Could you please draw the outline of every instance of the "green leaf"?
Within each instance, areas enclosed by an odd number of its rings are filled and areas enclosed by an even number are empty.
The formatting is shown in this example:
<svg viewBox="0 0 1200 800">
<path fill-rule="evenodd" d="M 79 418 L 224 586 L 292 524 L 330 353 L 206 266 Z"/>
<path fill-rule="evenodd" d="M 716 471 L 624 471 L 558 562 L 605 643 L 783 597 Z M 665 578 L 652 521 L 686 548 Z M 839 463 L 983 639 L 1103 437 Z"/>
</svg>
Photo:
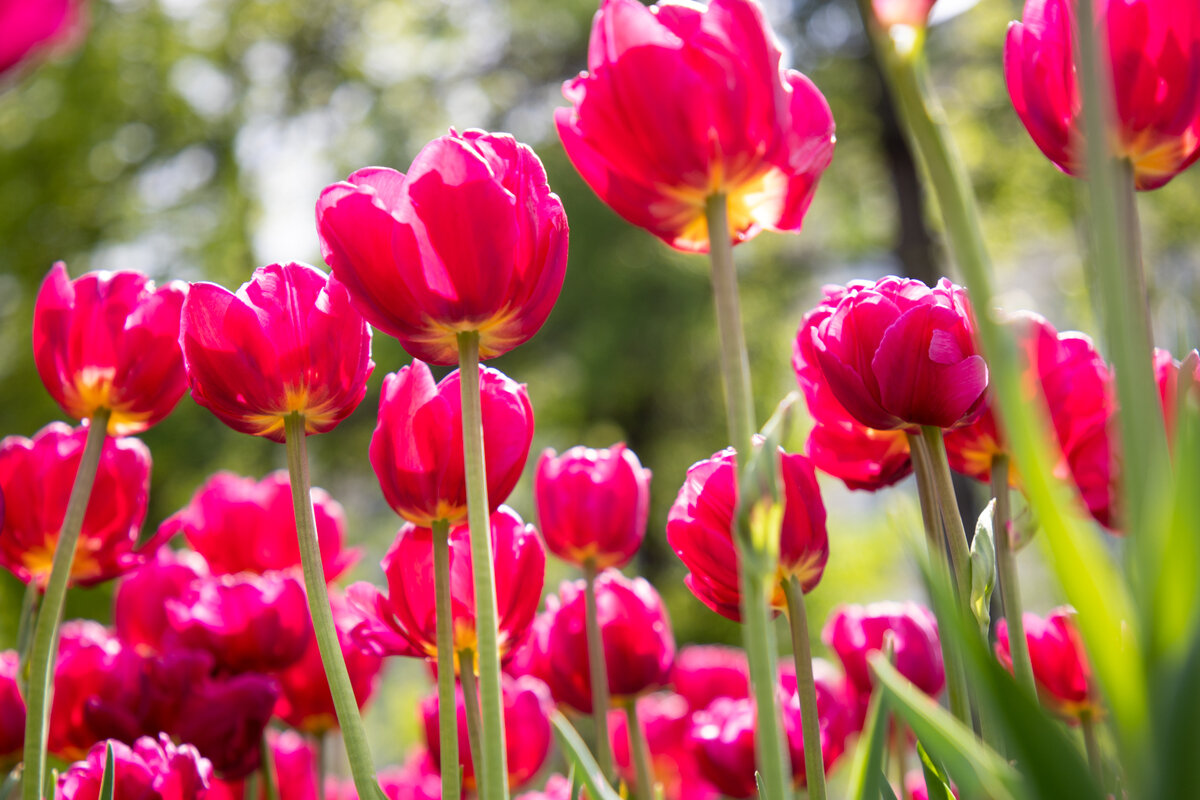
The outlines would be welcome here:
<svg viewBox="0 0 1200 800">
<path fill-rule="evenodd" d="M 779 533 L 783 516 L 783 500 L 779 449 L 786 438 L 799 394 L 793 390 L 782 400 L 760 433 L 760 441 L 756 442 L 749 455 L 739 454 L 741 469 L 739 481 L 739 524 L 736 529 L 743 538 L 742 555 L 752 560 L 754 569 L 761 575 L 773 574 L 778 559 Z"/>
<path fill-rule="evenodd" d="M 934 761 L 920 741 L 917 741 L 917 750 L 922 766 L 927 793 L 929 800 L 955 800 L 950 784 L 950 780 L 944 769 Z"/>
<path fill-rule="evenodd" d="M 848 799 L 853 800 L 873 800 L 881 794 L 880 780 L 887 739 L 887 710 L 882 691 L 876 690 L 871 695 L 863 731 L 859 738 L 854 761 L 850 774 Z"/>
<path fill-rule="evenodd" d="M 111 739 L 106 744 L 105 766 L 103 772 L 99 794 L 99 800 L 113 800 L 115 785 L 115 758 Z"/>
<path fill-rule="evenodd" d="M 621 800 L 620 795 L 609 785 L 597 763 L 576 730 L 561 712 L 555 711 L 550 717 L 558 741 L 569 763 L 574 767 L 593 800 Z"/>
<path fill-rule="evenodd" d="M 899 800 L 893 788 L 890 783 L 883 774 L 881 770 L 877 770 L 878 774 L 880 786 L 879 794 L 882 800 Z"/>
<path fill-rule="evenodd" d="M 993 527 L 995 506 L 994 497 L 980 515 L 977 521 L 970 551 L 971 573 L 971 592 L 970 599 L 971 609 L 985 637 L 990 627 L 990 603 L 992 594 L 997 582 L 997 569 Z"/>
</svg>

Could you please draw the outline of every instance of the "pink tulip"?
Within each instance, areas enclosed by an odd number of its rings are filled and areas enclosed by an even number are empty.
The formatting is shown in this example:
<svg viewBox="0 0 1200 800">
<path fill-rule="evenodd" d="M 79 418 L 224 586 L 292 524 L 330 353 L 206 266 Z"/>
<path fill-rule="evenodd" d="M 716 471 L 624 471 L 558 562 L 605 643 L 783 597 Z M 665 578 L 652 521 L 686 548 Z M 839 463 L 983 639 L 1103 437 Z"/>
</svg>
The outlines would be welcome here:
<svg viewBox="0 0 1200 800">
<path fill-rule="evenodd" d="M 866 701 L 843 673 L 824 659 L 816 658 L 813 662 L 813 673 L 823 759 L 827 773 L 845 752 L 847 741 L 861 731 L 866 709 Z M 794 707 L 797 724 L 787 731 L 799 753 L 798 757 L 800 766 L 796 767 L 798 780 L 803 773 L 803 736 L 799 719 L 797 684 L 794 659 L 786 658 L 778 664 L 779 683 L 784 701 Z"/>
<path fill-rule="evenodd" d="M 54 47 L 73 37 L 82 27 L 84 0 L 0 0 L 0 29 L 6 33 L 0 40 L 0 76 L 20 63 L 37 56 L 40 52 Z"/>
<path fill-rule="evenodd" d="M 548 779 L 545 788 L 540 791 L 530 791 L 517 796 L 514 800 L 572 800 L 571 794 L 572 782 L 563 775 L 555 774 Z M 586 798 L 587 794 L 585 789 L 582 797 Z"/>
<path fill-rule="evenodd" d="M 740 649 L 718 645 L 689 645 L 680 649 L 675 659 L 671 681 L 676 692 L 685 698 L 690 709 L 694 711 L 705 708 L 718 697 L 743 698 L 749 696 L 749 668 L 746 653 Z"/>
<path fill-rule="evenodd" d="M 549 716 L 553 709 L 553 701 L 544 683 L 530 676 L 515 679 L 503 676 L 502 683 L 509 788 L 519 788 L 530 780 L 546 762 L 553 737 Z M 472 792 L 477 784 L 467 736 L 467 712 L 461 686 L 456 690 L 458 745 L 458 761 L 462 766 L 464 788 Z M 421 710 L 427 743 L 433 764 L 441 764 L 438 709 L 438 696 L 435 692 L 421 703 Z"/>
<path fill-rule="evenodd" d="M 113 797 L 132 800 L 203 800 L 207 795 L 213 766 L 189 744 L 176 746 L 166 734 L 160 734 L 157 738 L 141 737 L 130 747 L 121 742 L 113 740 L 98 743 L 88 751 L 86 760 L 75 763 L 59 778 L 57 796 L 61 800 L 98 800 L 105 769 L 107 747 L 111 747 L 114 758 Z"/>
<path fill-rule="evenodd" d="M 1096 36 L 1111 65 L 1115 105 L 1114 128 L 1105 139 L 1114 157 L 1130 162 L 1136 187 L 1142 191 L 1161 187 L 1200 157 L 1200 93 L 1195 92 L 1195 75 L 1200 66 L 1200 9 L 1190 0 L 1095 0 Z M 1010 24 L 1005 49 L 1004 67 L 1009 94 L 1015 109 L 1035 143 L 1058 168 L 1071 175 L 1082 175 L 1085 165 L 1081 90 L 1074 59 L 1075 0 L 1026 0 L 1022 21 Z"/>
<path fill-rule="evenodd" d="M 922 29 L 926 26 L 929 15 L 936 0 L 872 0 L 871 6 L 875 19 L 884 30 L 889 30 L 892 26 L 899 25 Z"/>
<path fill-rule="evenodd" d="M 690 570 L 685 582 L 694 595 L 712 610 L 735 621 L 740 620 L 740 581 L 738 555 L 731 531 L 734 510 L 737 503 L 733 449 L 729 448 L 692 465 L 668 515 L 667 539 L 677 555 Z M 779 611 L 787 605 L 780 585 L 794 576 L 807 593 L 819 583 L 828 557 L 829 545 L 825 525 L 825 511 L 812 465 L 805 456 L 786 453 L 779 449 L 785 509 L 780 534 L 777 580 L 771 603 Z"/>
<path fill-rule="evenodd" d="M 1029 612 L 1022 616 L 1039 697 L 1044 705 L 1075 723 L 1085 715 L 1095 716 L 1101 712 L 1100 702 L 1091 685 L 1091 670 L 1082 639 L 1073 619 L 1075 612 L 1066 606 L 1051 611 L 1045 619 Z M 996 656 L 1007 669 L 1012 670 L 1008 626 L 1003 618 L 997 626 Z"/>
<path fill-rule="evenodd" d="M 869 654 L 883 651 L 885 635 L 890 634 L 893 641 L 893 663 L 897 670 L 926 694 L 936 698 L 945 686 L 945 676 L 936 620 L 928 609 L 914 603 L 877 603 L 866 606 L 850 605 L 839 607 L 828 620 L 822 634 L 822 640 L 834 650 L 842 664 L 847 678 L 861 695 L 870 695 L 873 683 L 867 660 Z"/>
<path fill-rule="evenodd" d="M 113 623 L 120 641 L 144 651 L 159 652 L 170 649 L 177 644 L 177 637 L 170 625 L 167 608 L 168 602 L 184 600 L 195 580 L 211 576 L 208 565 L 199 554 L 189 550 L 175 551 L 163 546 L 158 550 L 154 559 L 128 574 L 117 585 L 114 597 Z"/>
<path fill-rule="evenodd" d="M 544 451 L 538 464 L 534 490 L 542 533 L 551 552 L 580 568 L 589 562 L 598 569 L 623 566 L 630 560 L 644 539 L 649 513 L 649 488 L 651 473 L 642 467 L 636 455 L 621 442 L 609 449 L 595 450 L 577 445 L 559 456 L 551 448 Z"/>
<path fill-rule="evenodd" d="M 950 428 L 972 421 L 982 409 L 988 377 L 987 365 L 977 352 L 973 338 L 973 322 L 965 291 L 943 278 L 933 290 L 916 280 L 887 277 L 873 283 L 862 281 L 849 284 L 842 293 L 827 288 L 824 303 L 833 309 L 809 330 L 813 360 L 836 400 L 862 425 L 879 430 L 910 429 L 917 425 Z"/>
<path fill-rule="evenodd" d="M 496 357 L 527 341 L 542 327 L 559 294 L 565 273 L 568 244 L 568 223 L 560 199 L 549 190 L 543 166 L 532 150 L 509 135 L 472 130 L 434 139 L 419 152 L 407 175 L 380 166 L 362 169 L 324 190 L 315 208 L 323 256 L 369 323 L 397 339 L 413 357 L 441 366 L 458 363 L 457 333 L 478 330 L 480 358 Z"/>
<path fill-rule="evenodd" d="M 604 0 L 592 23 L 587 71 L 565 84 L 562 92 L 572 107 L 556 110 L 555 122 L 566 153 L 587 184 L 618 214 L 679 250 L 706 252 L 710 243 L 705 213 L 707 200 L 720 193 L 727 197 L 729 230 L 735 242 L 749 240 L 761 230 L 799 231 L 820 176 L 833 157 L 834 121 L 825 99 L 808 78 L 793 70 L 782 70 L 780 48 L 758 5 L 748 0 L 715 0 L 706 7 L 682 2 L 663 2 L 649 8 L 634 0 Z"/>
<path fill-rule="evenodd" d="M 34 356 L 45 388 L 69 417 L 89 420 L 99 409 L 109 409 L 108 433 L 117 436 L 140 433 L 166 418 L 187 388 L 179 342 L 180 314 L 188 286 L 176 280 L 159 289 L 145 275 L 137 272 L 90 272 L 71 282 L 63 262 L 57 262 L 47 276 L 36 298 L 33 327 Z"/>
<path fill-rule="evenodd" d="M 637 699 L 637 716 L 645 736 L 655 783 L 661 786 L 663 800 L 718 800 L 719 792 L 701 775 L 690 737 L 692 718 L 688 701 L 678 694 L 655 693 Z M 614 710 L 609 713 L 609 733 L 619 777 L 632 787 L 636 787 L 636 771 L 630 743 L 627 717 L 624 711 Z"/>
<path fill-rule="evenodd" d="M 377 425 L 370 444 L 370 459 L 387 502 L 404 520 L 426 528 L 435 520 L 446 520 L 453 524 L 465 521 L 467 509 L 463 451 L 460 375 L 457 369 L 435 385 L 429 366 L 418 361 L 384 378 Z M 525 386 L 490 368 L 480 368 L 481 408 L 489 503 L 493 512 L 509 496 L 519 479 L 527 459 L 534 429 L 533 412 Z"/>
<path fill-rule="evenodd" d="M 0 563 L 25 583 L 35 581 L 43 588 L 48 580 L 70 493 L 85 447 L 88 430 L 54 422 L 41 429 L 32 440 L 12 435 L 0 441 L 0 489 L 5 497 L 3 525 L 0 529 Z M 137 548 L 138 535 L 146 513 L 152 460 L 148 449 L 140 440 L 125 438 L 105 441 L 71 570 L 71 585 L 88 586 L 109 580 L 135 568 L 153 556 L 163 539 L 158 535 Z"/>
<path fill-rule="evenodd" d="M 300 567 L 301 563 L 289 475 L 281 469 L 258 481 L 226 472 L 216 473 L 198 489 L 188 506 L 169 519 L 163 526 L 182 532 L 188 542 L 204 559 L 214 574 L 257 573 Z M 326 581 L 331 582 L 352 566 L 360 554 L 358 549 L 343 550 L 347 521 L 342 506 L 323 489 L 313 488 L 311 496 Z"/>
<path fill-rule="evenodd" d="M 9 768 L 17 761 L 21 760 L 26 718 L 26 706 L 20 692 L 18 680 L 19 659 L 17 651 L 10 650 L 0 652 L 0 770 Z"/>
<path fill-rule="evenodd" d="M 1200 354 L 1194 349 L 1187 356 L 1192 359 L 1193 371 L 1191 376 L 1181 374 L 1181 363 L 1175 360 L 1168 351 L 1156 348 L 1154 352 L 1154 367 L 1167 430 L 1169 434 L 1174 434 L 1179 414 L 1178 408 L 1180 397 L 1180 379 L 1190 383 L 1190 387 L 1185 383 L 1184 397 L 1191 396 L 1194 403 L 1200 403 Z"/>
<path fill-rule="evenodd" d="M 639 695 L 662 687 L 668 682 L 675 653 L 675 643 L 665 606 L 655 589 L 643 578 L 629 579 L 614 569 L 607 569 L 596 578 L 595 587 L 610 695 L 614 701 L 627 701 Z M 592 712 L 591 683 L 585 625 L 585 582 L 563 582 L 558 594 L 546 597 L 547 613 L 551 619 L 547 642 L 548 685 L 556 700 L 584 713 Z"/>
<path fill-rule="evenodd" d="M 141 658 L 125 647 L 99 623 L 88 620 L 70 620 L 62 625 L 57 659 L 55 664 L 53 704 L 48 723 L 48 752 L 68 761 L 79 759 L 104 736 L 88 725 L 88 707 L 96 697 L 134 697 L 139 687 Z"/>
<path fill-rule="evenodd" d="M 382 563 L 388 582 L 388 596 L 366 582 L 354 584 L 347 590 L 351 602 L 368 619 L 357 627 L 354 636 L 384 654 L 437 658 L 435 581 L 432 531 L 410 524 L 404 525 Z M 506 658 L 524 637 L 536 614 L 544 579 L 545 553 L 534 526 L 525 524 L 513 509 L 503 506 L 491 515 L 491 537 L 496 583 L 499 647 L 501 658 Z M 452 529 L 449 534 L 450 585 L 455 652 L 477 649 L 474 589 L 469 530 L 465 524 Z"/>
<path fill-rule="evenodd" d="M 293 413 L 303 414 L 307 434 L 328 432 L 350 414 L 365 396 L 367 379 L 375 365 L 370 358 L 370 329 L 352 306 L 344 288 L 329 280 L 324 272 L 308 265 L 291 263 L 261 267 L 234 293 L 212 283 L 194 283 L 183 308 L 180 339 L 193 398 L 236 431 L 284 442 L 284 418 Z"/>
<path fill-rule="evenodd" d="M 179 720 L 174 733 L 179 740 L 191 743 L 211 762 L 218 776 L 225 779 L 236 779 L 246 776 L 259 767 L 261 760 L 260 744 L 277 699 L 278 685 L 273 679 L 259 673 L 246 673 L 238 675 L 210 679 L 193 686 L 181 708 Z"/>
</svg>

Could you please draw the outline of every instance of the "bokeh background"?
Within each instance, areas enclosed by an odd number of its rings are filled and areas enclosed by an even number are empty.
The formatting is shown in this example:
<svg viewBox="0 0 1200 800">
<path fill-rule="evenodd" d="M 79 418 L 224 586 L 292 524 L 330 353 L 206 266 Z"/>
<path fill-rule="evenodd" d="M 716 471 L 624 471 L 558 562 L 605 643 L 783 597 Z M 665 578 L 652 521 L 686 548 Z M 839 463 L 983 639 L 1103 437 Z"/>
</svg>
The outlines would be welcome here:
<svg viewBox="0 0 1200 800">
<path fill-rule="evenodd" d="M 571 219 L 571 256 L 561 299 L 542 332 L 528 344 L 490 363 L 528 385 L 538 420 L 533 456 L 510 505 L 532 520 L 531 470 L 541 449 L 628 442 L 654 474 L 647 544 L 627 570 L 648 576 L 665 597 L 679 641 L 739 641 L 737 627 L 707 610 L 683 588 L 681 566 L 665 542 L 664 520 L 689 464 L 727 445 L 707 260 L 675 253 L 602 206 L 569 166 L 552 127 L 562 82 L 583 68 L 594 0 L 90 0 L 80 41 L 0 83 L 0 434 L 30 435 L 61 414 L 37 380 L 30 343 L 32 306 L 39 283 L 54 261 L 65 260 L 73 276 L 92 269 L 139 269 L 159 279 L 209 280 L 234 288 L 265 263 L 298 260 L 321 265 L 312 208 L 321 189 L 362 165 L 381 164 L 404 170 L 422 145 L 451 126 L 509 131 L 538 150 Z M 838 147 L 799 236 L 764 234 L 736 250 L 760 421 L 795 387 L 789 359 L 799 317 L 819 299 L 821 284 L 899 272 L 932 281 L 948 269 L 935 217 L 884 95 L 853 0 L 766 0 L 764 5 L 785 49 L 787 63 L 811 76 L 828 98 L 837 123 Z M 1011 109 L 1002 77 L 1002 48 L 1007 23 L 1021 12 L 1011 0 L 952 7 L 941 1 L 928 44 L 932 74 L 983 207 L 1004 307 L 1037 309 L 1062 329 L 1096 330 L 1086 293 L 1088 271 L 1077 223 L 1079 185 L 1042 158 Z M 817 626 L 835 604 L 917 596 L 920 588 L 904 549 L 916 524 L 911 483 L 875 494 L 854 493 L 825 480 L 832 554 L 825 579 L 808 601 Z M 383 376 L 410 360 L 392 339 L 376 334 L 371 389 L 359 410 L 331 434 L 310 439 L 314 478 L 346 506 L 352 540 L 367 552 L 351 578 L 382 582 L 378 562 L 399 524 L 385 504 L 366 457 Z M 1159 343 L 1180 351 L 1199 342 L 1197 244 L 1200 234 L 1200 174 L 1193 170 L 1141 201 L 1141 213 Z M 155 456 L 148 534 L 218 468 L 258 477 L 285 464 L 282 446 L 235 433 L 185 397 L 172 417 L 143 436 Z M 418 736 L 413 700 L 427 689 L 420 665 L 395 664 L 367 718 L 379 763 L 395 762 Z M 13 645 L 22 586 L 0 574 L 0 650 Z M 67 614 L 105 619 L 111 587 L 73 593 Z M 1027 608 L 1043 612 L 1057 601 L 1044 581 L 1026 580 Z M 1022 570 L 1039 569 L 1036 546 L 1021 552 Z M 807 424 L 801 411 L 790 443 L 800 450 Z M 552 563 L 546 589 L 572 574 Z"/>
</svg>

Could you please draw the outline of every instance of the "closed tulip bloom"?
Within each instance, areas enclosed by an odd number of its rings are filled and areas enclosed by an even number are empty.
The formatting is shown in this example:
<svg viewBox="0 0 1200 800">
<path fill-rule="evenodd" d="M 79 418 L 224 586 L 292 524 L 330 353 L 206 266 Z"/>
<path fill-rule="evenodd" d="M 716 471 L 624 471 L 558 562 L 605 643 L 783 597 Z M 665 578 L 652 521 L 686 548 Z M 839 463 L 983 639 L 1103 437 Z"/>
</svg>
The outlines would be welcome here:
<svg viewBox="0 0 1200 800">
<path fill-rule="evenodd" d="M 718 697 L 744 698 L 749 696 L 749 667 L 745 651 L 737 648 L 719 645 L 689 645 L 681 648 L 676 657 L 673 668 L 671 682 L 676 692 L 686 700 L 691 710 L 703 709 Z"/>
<path fill-rule="evenodd" d="M 181 708 L 180 717 L 174 733 L 179 740 L 191 743 L 212 763 L 217 776 L 227 780 L 245 777 L 259 767 L 261 760 L 261 743 L 277 699 L 279 685 L 266 675 L 250 672 L 239 675 L 216 677 L 193 686 Z"/>
<path fill-rule="evenodd" d="M 554 709 L 553 701 L 544 683 L 529 676 L 514 679 L 503 675 L 502 688 L 509 788 L 516 789 L 527 783 L 544 765 L 548 757 L 553 736 L 549 717 Z M 462 766 L 464 788 L 470 792 L 476 789 L 476 778 L 467 735 L 467 712 L 462 690 L 460 685 L 456 691 L 458 746 L 458 761 Z M 441 764 L 438 710 L 438 696 L 435 692 L 424 700 L 421 705 L 426 741 L 434 764 Z"/>
<path fill-rule="evenodd" d="M 0 769 L 8 768 L 21 759 L 26 717 L 26 706 L 20 692 L 18 680 L 19 656 L 15 650 L 0 652 Z"/>
<path fill-rule="evenodd" d="M 388 505 L 405 520 L 425 528 L 438 519 L 455 524 L 466 520 L 467 510 L 460 375 L 457 369 L 435 384 L 430 368 L 422 362 L 417 361 L 384 378 L 377 425 L 370 443 L 370 459 Z M 532 440 L 535 419 L 526 388 L 494 369 L 480 367 L 481 408 L 488 498 L 493 513 L 513 490 L 523 471 Z"/>
<path fill-rule="evenodd" d="M 648 8 L 635 0 L 604 0 L 592 23 L 587 70 L 563 86 L 563 94 L 572 107 L 556 110 L 555 123 L 568 156 L 587 184 L 618 214 L 679 250 L 708 251 L 706 201 L 719 193 L 727 196 L 729 228 L 735 242 L 748 240 L 762 230 L 799 231 L 821 174 L 833 158 L 834 121 L 824 97 L 808 78 L 793 70 L 781 69 L 781 50 L 758 5 L 750 0 L 714 0 L 706 7 L 686 2 L 663 2 Z"/>
<path fill-rule="evenodd" d="M 118 436 L 140 433 L 165 418 L 177 404 L 187 387 L 179 341 L 180 315 L 188 285 L 176 280 L 158 289 L 144 274 L 130 271 L 88 273 L 73 281 L 68 278 L 65 264 L 58 262 L 51 270 L 38 293 L 34 311 L 33 334 L 35 362 L 46 389 L 69 417 L 88 420 L 100 409 L 110 410 L 107 433 Z"/>
<path fill-rule="evenodd" d="M 1142 190 L 1159 188 L 1194 162 L 1200 153 L 1200 95 L 1194 90 L 1195 73 L 1200 67 L 1200 7 L 1189 0 L 1095 0 L 1096 37 L 1109 57 L 1114 95 L 1113 127 L 1105 139 L 1113 156 L 1130 162 L 1135 187 Z M 1085 165 L 1081 90 L 1074 59 L 1075 0 L 1026 0 L 1022 21 L 1010 24 L 1005 48 L 1004 67 L 1009 94 L 1015 109 L 1035 143 L 1058 168 L 1071 175 L 1082 175 Z"/>
<path fill-rule="evenodd" d="M 289 475 L 281 469 L 268 475 L 260 481 L 226 472 L 217 472 L 199 488 L 187 507 L 171 517 L 164 525 L 182 533 L 189 543 L 204 559 L 214 574 L 232 574 L 240 572 L 262 573 L 301 566 Z M 323 489 L 313 488 L 311 496 L 326 581 L 332 582 L 356 561 L 360 553 L 357 549 L 343 550 L 346 522 L 344 508 Z"/>
<path fill-rule="evenodd" d="M 133 800 L 203 800 L 207 795 L 213 767 L 191 744 L 175 745 L 165 733 L 156 738 L 142 737 L 130 746 L 115 740 L 97 743 L 87 754 L 86 760 L 75 763 L 59 778 L 57 796 L 63 800 L 99 800 L 108 747 L 112 749 L 114 761 L 112 797 Z"/>
<path fill-rule="evenodd" d="M 113 604 L 113 624 L 121 641 L 144 652 L 159 652 L 171 649 L 177 642 L 177 637 L 170 625 L 167 608 L 169 601 L 183 600 L 196 580 L 211 576 L 208 566 L 200 554 L 187 550 L 175 551 L 163 546 L 156 554 L 155 558 L 127 575 L 117 584 Z"/>
<path fill-rule="evenodd" d="M 295 412 L 304 416 L 306 434 L 321 433 L 331 430 L 355 409 L 366 393 L 366 382 L 375 364 L 370 360 L 370 329 L 351 305 L 345 289 L 314 267 L 297 263 L 262 266 L 234 293 L 212 283 L 194 283 L 183 307 L 180 336 L 192 397 L 234 430 L 284 442 L 284 418 Z"/>
<path fill-rule="evenodd" d="M 732 620 L 740 621 L 740 575 L 737 549 L 732 537 L 732 522 L 737 500 L 733 448 L 727 449 L 692 465 L 668 515 L 667 539 L 676 554 L 690 570 L 684 581 L 694 595 L 712 610 Z M 770 603 L 778 611 L 787 609 L 782 583 L 794 577 L 799 580 L 804 592 L 811 591 L 820 581 L 829 553 L 825 511 L 811 462 L 802 455 L 785 453 L 780 449 L 784 511 L 780 535 L 777 577 Z"/>
<path fill-rule="evenodd" d="M 874 282 L 852 282 L 839 297 L 827 290 L 825 304 L 833 305 L 832 312 L 809 330 L 813 358 L 835 399 L 862 425 L 879 430 L 910 429 L 916 426 L 951 428 L 972 421 L 982 409 L 988 378 L 987 367 L 974 342 L 974 326 L 965 290 L 943 278 L 932 290 L 919 281 L 889 276 Z"/>
<path fill-rule="evenodd" d="M 80 26 L 83 4 L 82 0 L 0 0 L 0 30 L 5 30 L 5 35 L 0 41 L 0 75 L 33 57 L 40 51 L 51 47 L 70 38 Z"/>
<path fill-rule="evenodd" d="M 654 783 L 661 787 L 663 800 L 719 800 L 719 792 L 701 773 L 691 742 L 692 715 L 688 700 L 678 694 L 668 693 L 653 693 L 637 699 L 637 717 L 643 729 L 649 753 Z M 618 774 L 630 787 L 636 787 L 636 770 L 630 744 L 627 715 L 623 711 L 614 710 L 609 713 L 609 733 Z"/>
<path fill-rule="evenodd" d="M 925 693 L 936 698 L 945 686 L 945 675 L 936 620 L 927 608 L 910 602 L 900 603 L 874 603 L 868 606 L 850 605 L 837 608 L 822 631 L 822 640 L 834 650 L 842 664 L 847 678 L 861 695 L 869 695 L 874 685 L 867 662 L 869 654 L 883 651 L 885 635 L 890 633 L 893 640 L 893 664 L 900 673 Z"/>
<path fill-rule="evenodd" d="M 356 628 L 355 636 L 385 654 L 437 658 L 435 578 L 432 532 L 409 523 L 403 527 L 381 563 L 389 585 L 386 596 L 369 583 L 356 583 L 347 590 L 351 603 L 368 618 Z M 545 551 L 534 527 L 523 522 L 513 509 L 504 506 L 491 515 L 491 540 L 496 582 L 499 652 L 504 660 L 523 639 L 534 618 L 541 596 L 545 567 Z M 469 528 L 464 524 L 449 531 L 449 564 L 454 652 L 477 649 L 475 600 Z"/>
<path fill-rule="evenodd" d="M 509 135 L 470 130 L 460 134 L 453 131 L 428 143 L 415 158 L 407 175 L 380 166 L 362 169 L 323 191 L 315 209 L 323 254 L 337 281 L 346 286 L 356 306 L 372 325 L 397 339 L 413 357 L 441 366 L 458 363 L 457 333 L 478 330 L 480 358 L 496 357 L 524 343 L 540 329 L 558 297 L 565 274 L 568 246 L 568 223 L 561 201 L 549 188 L 543 166 L 534 151 Z"/>
<path fill-rule="evenodd" d="M 551 552 L 580 568 L 589 562 L 599 569 L 622 566 L 630 560 L 643 540 L 649 515 L 649 497 L 650 471 L 642 467 L 635 453 L 620 443 L 608 449 L 596 450 L 580 446 L 572 448 L 560 456 L 551 449 L 544 451 L 537 467 L 534 491 L 542 533 Z"/>
<path fill-rule="evenodd" d="M 3 526 L 0 530 L 0 563 L 25 583 L 35 582 L 43 588 L 48 580 L 72 485 L 80 464 L 88 435 L 85 427 L 73 429 L 59 421 L 42 428 L 32 440 L 12 435 L 0 441 L 0 490 L 5 496 Z M 90 586 L 118 576 L 137 567 L 153 556 L 163 539 L 157 535 L 138 548 L 137 541 L 147 508 L 151 466 L 150 451 L 140 440 L 125 438 L 105 440 L 70 574 L 71 585 Z"/>
<path fill-rule="evenodd" d="M 1081 636 L 1073 619 L 1074 609 L 1062 607 L 1052 610 L 1045 618 L 1027 612 L 1022 617 L 1039 697 L 1045 706 L 1074 722 L 1088 715 L 1094 716 L 1101 713 L 1100 702 L 1091 685 L 1091 670 Z M 996 654 L 1003 665 L 1011 671 L 1012 665 L 1008 627 L 1002 619 L 997 628 Z"/>
<path fill-rule="evenodd" d="M 1182 393 L 1184 397 L 1191 397 L 1196 404 L 1200 404 L 1200 354 L 1194 349 L 1190 352 L 1183 363 L 1175 360 L 1169 351 L 1156 348 L 1154 352 L 1154 368 L 1167 431 L 1173 436 L 1175 431 L 1178 417 L 1178 408 L 1181 397 L 1181 380 L 1183 384 Z M 1192 371 L 1189 376 L 1184 369 L 1184 363 L 1190 365 Z"/>
<path fill-rule="evenodd" d="M 643 578 L 629 579 L 613 568 L 600 573 L 594 584 L 610 694 L 615 702 L 627 701 L 639 695 L 666 686 L 675 654 L 675 643 L 665 606 L 655 589 Z M 547 597 L 547 608 L 552 617 L 547 644 L 548 683 L 555 700 L 584 713 L 592 712 L 591 682 L 585 624 L 585 582 L 563 582 L 557 595 Z"/>
</svg>

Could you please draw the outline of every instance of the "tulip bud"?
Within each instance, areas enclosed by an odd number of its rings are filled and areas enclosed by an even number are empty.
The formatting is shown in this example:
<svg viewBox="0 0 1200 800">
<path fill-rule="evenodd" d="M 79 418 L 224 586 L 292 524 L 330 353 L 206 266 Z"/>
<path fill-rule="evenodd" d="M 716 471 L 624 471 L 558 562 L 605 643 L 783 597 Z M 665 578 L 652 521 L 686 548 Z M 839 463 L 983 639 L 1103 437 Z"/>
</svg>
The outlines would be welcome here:
<svg viewBox="0 0 1200 800">
<path fill-rule="evenodd" d="M 1087 715 L 1095 716 L 1101 712 L 1100 703 L 1091 686 L 1091 670 L 1081 636 L 1073 620 L 1074 610 L 1067 607 L 1055 608 L 1045 619 L 1027 612 L 1022 618 L 1039 697 L 1044 705 L 1075 723 Z M 1005 619 L 998 623 L 996 648 L 997 658 L 1012 672 L 1009 633 Z"/>
<path fill-rule="evenodd" d="M 131 747 L 115 739 L 98 743 L 88 751 L 86 760 L 75 763 L 59 778 L 57 797 L 61 800 L 98 800 L 104 776 L 107 750 L 111 748 L 114 760 L 112 797 L 145 800 L 203 800 L 207 794 L 213 770 L 211 763 L 197 752 L 196 748 L 189 744 L 176 746 L 166 734 L 160 734 L 157 738 L 141 737 Z"/>
<path fill-rule="evenodd" d="M 850 605 L 837 608 L 822 631 L 822 640 L 835 651 L 845 670 L 846 676 L 860 695 L 869 695 L 874 685 L 868 665 L 868 655 L 883 650 L 885 634 L 890 634 L 893 642 L 893 664 L 898 671 L 925 693 L 936 698 L 945 686 L 945 676 L 936 620 L 928 609 L 914 603 L 877 603 L 866 606 Z"/>
</svg>

